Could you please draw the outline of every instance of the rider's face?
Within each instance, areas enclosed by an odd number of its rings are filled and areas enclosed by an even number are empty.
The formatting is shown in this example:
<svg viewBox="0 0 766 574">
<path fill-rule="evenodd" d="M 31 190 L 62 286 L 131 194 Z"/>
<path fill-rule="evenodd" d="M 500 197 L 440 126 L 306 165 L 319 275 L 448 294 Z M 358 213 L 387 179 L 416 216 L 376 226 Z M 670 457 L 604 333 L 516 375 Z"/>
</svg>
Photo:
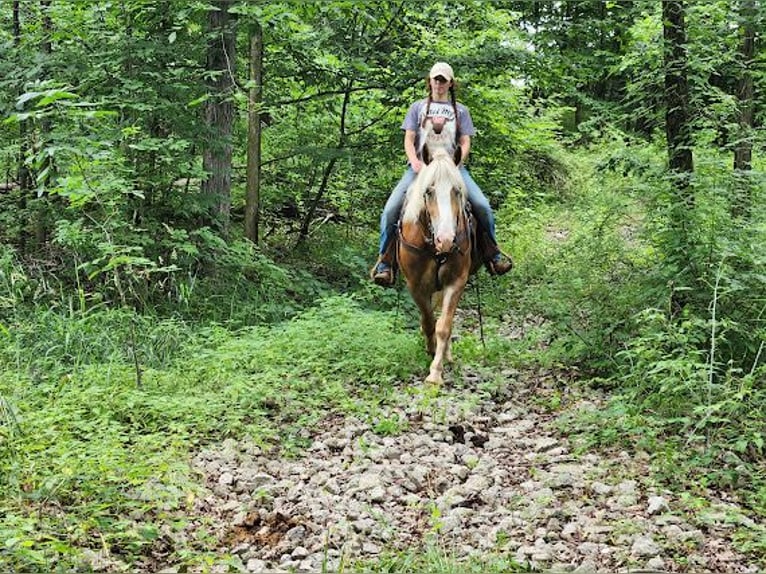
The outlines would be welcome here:
<svg viewBox="0 0 766 574">
<path fill-rule="evenodd" d="M 444 76 L 439 75 L 430 79 L 431 90 L 433 95 L 434 96 L 442 98 L 448 93 L 449 88 L 451 85 L 451 81 L 446 79 Z"/>
</svg>

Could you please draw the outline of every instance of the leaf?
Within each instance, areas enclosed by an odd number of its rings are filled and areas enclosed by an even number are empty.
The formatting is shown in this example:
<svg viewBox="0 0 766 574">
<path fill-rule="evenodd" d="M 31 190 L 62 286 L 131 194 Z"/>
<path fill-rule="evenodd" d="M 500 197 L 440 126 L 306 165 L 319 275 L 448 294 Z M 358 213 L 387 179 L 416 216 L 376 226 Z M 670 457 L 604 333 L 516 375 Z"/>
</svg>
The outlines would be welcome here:
<svg viewBox="0 0 766 574">
<path fill-rule="evenodd" d="M 44 96 L 36 105 L 37 108 L 45 107 L 60 100 L 65 99 L 76 99 L 78 98 L 77 94 L 63 90 L 49 90 L 48 92 L 44 92 Z"/>
<path fill-rule="evenodd" d="M 17 99 L 16 106 L 17 109 L 22 109 L 25 103 L 38 97 L 41 95 L 41 92 L 28 92 L 23 94 Z"/>
<path fill-rule="evenodd" d="M 200 105 L 209 99 L 209 95 L 205 93 L 205 95 L 195 99 L 188 103 L 188 107 L 195 107 Z"/>
</svg>

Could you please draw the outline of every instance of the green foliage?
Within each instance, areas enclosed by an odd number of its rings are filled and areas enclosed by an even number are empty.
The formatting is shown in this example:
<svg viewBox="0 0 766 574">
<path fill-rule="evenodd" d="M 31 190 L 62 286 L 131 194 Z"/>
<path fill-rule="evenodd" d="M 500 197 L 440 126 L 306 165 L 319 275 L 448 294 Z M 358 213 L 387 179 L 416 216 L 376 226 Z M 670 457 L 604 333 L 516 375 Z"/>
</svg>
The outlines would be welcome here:
<svg viewBox="0 0 766 574">
<path fill-rule="evenodd" d="M 177 533 L 187 521 L 196 489 L 184 460 L 188 450 L 203 442 L 247 434 L 264 447 L 291 444 L 317 421 L 333 411 L 366 414 L 370 404 L 379 405 L 392 390 L 392 383 L 419 369 L 426 360 L 415 332 L 396 333 L 391 315 L 364 311 L 348 297 L 335 297 L 281 327 L 244 329 L 234 334 L 217 327 L 192 332 L 176 323 L 144 324 L 137 355 L 142 364 L 142 379 L 139 387 L 134 366 L 123 345 L 134 336 L 126 314 L 96 310 L 79 322 L 63 316 L 57 326 L 67 330 L 66 345 L 52 345 L 42 365 L 35 356 L 44 340 L 49 340 L 53 317 L 37 326 L 37 342 L 32 331 L 12 335 L 14 352 L 0 357 L 4 372 L 0 379 L 0 488 L 4 493 L 0 522 L 11 567 L 26 570 L 58 564 L 62 569 L 80 563 L 82 549 L 106 546 L 129 562 L 160 544 L 155 533 L 166 528 Z M 381 421 L 380 433 L 396 430 Z M 65 508 L 67 512 L 48 512 L 54 508 Z M 155 357 L 146 354 L 154 347 Z"/>
<path fill-rule="evenodd" d="M 475 557 L 459 559 L 439 542 L 430 542 L 422 550 L 392 554 L 386 554 L 375 562 L 362 562 L 351 564 L 348 572 L 363 574 L 388 574 L 401 573 L 424 574 L 491 574 L 533 572 L 532 567 L 517 562 L 500 554 L 494 554 L 490 553 L 481 557 Z"/>
</svg>

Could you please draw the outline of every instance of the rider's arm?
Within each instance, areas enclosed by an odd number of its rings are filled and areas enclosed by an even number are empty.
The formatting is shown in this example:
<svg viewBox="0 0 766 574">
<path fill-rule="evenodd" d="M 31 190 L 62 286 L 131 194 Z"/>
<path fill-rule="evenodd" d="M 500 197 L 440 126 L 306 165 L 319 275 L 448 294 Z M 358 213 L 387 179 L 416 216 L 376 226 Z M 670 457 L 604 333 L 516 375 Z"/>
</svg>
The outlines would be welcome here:
<svg viewBox="0 0 766 574">
<path fill-rule="evenodd" d="M 418 157 L 415 146 L 416 132 L 413 130 L 405 130 L 404 143 L 404 149 L 408 160 L 411 166 L 416 173 L 420 171 L 422 163 Z"/>
<path fill-rule="evenodd" d="M 461 135 L 459 139 L 459 143 L 461 150 L 462 154 L 461 159 L 461 163 L 465 163 L 468 157 L 470 151 L 471 145 L 471 136 L 467 135 Z"/>
</svg>

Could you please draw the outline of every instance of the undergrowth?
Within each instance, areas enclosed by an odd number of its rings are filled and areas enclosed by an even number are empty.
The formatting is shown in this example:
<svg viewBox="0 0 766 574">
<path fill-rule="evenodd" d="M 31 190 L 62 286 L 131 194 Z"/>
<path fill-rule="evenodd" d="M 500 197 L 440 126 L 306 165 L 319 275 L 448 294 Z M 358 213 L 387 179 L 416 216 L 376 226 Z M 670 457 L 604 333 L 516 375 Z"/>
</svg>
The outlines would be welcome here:
<svg viewBox="0 0 766 574">
<path fill-rule="evenodd" d="M 547 339 L 545 351 L 530 358 L 535 362 L 578 369 L 594 386 L 609 390 L 611 398 L 605 410 L 578 413 L 561 424 L 587 447 L 612 447 L 650 452 L 658 477 L 671 487 L 694 492 L 708 487 L 728 491 L 755 514 L 766 517 L 766 426 L 762 414 L 766 408 L 766 280 L 762 272 L 766 225 L 761 211 L 732 217 L 737 208 L 739 179 L 728 175 L 730 158 L 712 153 L 695 155 L 694 206 L 684 213 L 686 239 L 692 242 L 682 254 L 671 194 L 659 150 L 649 145 L 595 147 L 581 156 L 578 189 L 570 206 L 551 202 L 518 218 L 513 228 L 520 274 L 511 294 L 521 312 L 540 314 Z M 761 531 L 741 528 L 740 548 L 765 557 Z M 763 186 L 752 194 L 754 205 L 762 198 Z M 763 171 L 754 171 L 751 180 L 763 182 Z"/>
<path fill-rule="evenodd" d="M 127 564 L 175 546 L 168 539 L 184 540 L 181 534 L 191 519 L 196 487 L 186 462 L 189 452 L 202 443 L 247 435 L 265 448 L 292 449 L 315 422 L 333 411 L 371 416 L 394 390 L 393 382 L 421 369 L 426 357 L 416 333 L 396 328 L 393 314 L 363 310 L 351 297 L 332 297 L 294 320 L 272 327 L 250 327 L 233 332 L 215 326 L 187 331 L 177 322 L 159 322 L 150 327 L 139 321 L 136 339 L 148 333 L 165 342 L 152 357 L 140 346 L 138 371 L 116 330 L 136 319 L 122 311 L 91 313 L 81 323 L 66 316 L 43 314 L 36 345 L 33 329 L 5 333 L 8 350 L 2 355 L 3 372 L 0 376 L 0 492 L 0 536 L 5 542 L 2 559 L 7 571 L 35 571 L 45 568 L 68 570 L 82 565 L 82 550 L 103 551 L 117 563 Z M 188 539 L 177 550 L 203 550 L 203 543 Z M 40 358 L 42 340 L 61 341 Z"/>
<path fill-rule="evenodd" d="M 489 553 L 483 556 L 460 559 L 440 545 L 430 542 L 423 548 L 411 551 L 398 553 L 386 553 L 377 560 L 353 563 L 343 571 L 352 574 L 390 574 L 399 573 L 436 574 L 505 574 L 529 572 L 535 572 L 528 565 L 519 563 L 510 558 L 497 554 Z"/>
</svg>

